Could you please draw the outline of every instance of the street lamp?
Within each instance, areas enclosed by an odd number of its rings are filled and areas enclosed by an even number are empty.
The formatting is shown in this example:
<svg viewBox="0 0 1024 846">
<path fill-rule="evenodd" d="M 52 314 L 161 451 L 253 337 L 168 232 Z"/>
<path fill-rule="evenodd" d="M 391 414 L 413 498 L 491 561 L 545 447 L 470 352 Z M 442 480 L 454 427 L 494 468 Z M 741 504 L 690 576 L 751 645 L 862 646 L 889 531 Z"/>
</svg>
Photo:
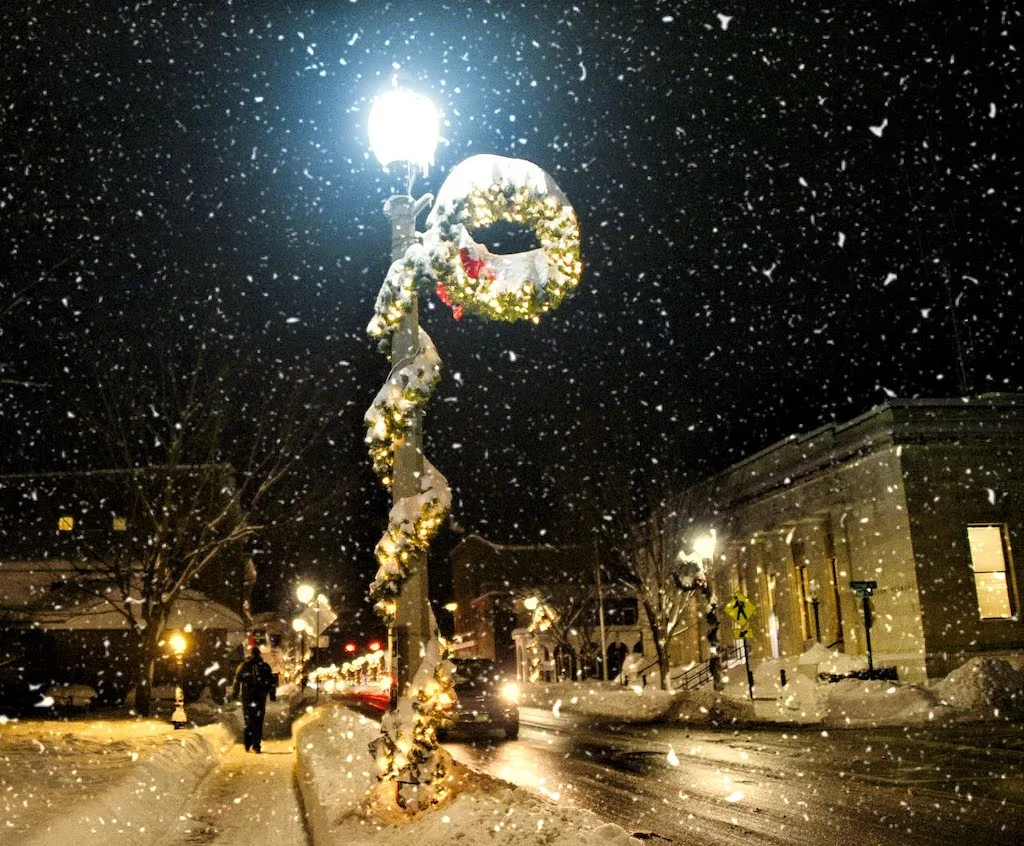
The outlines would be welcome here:
<svg viewBox="0 0 1024 846">
<path fill-rule="evenodd" d="M 440 118 L 437 107 L 424 95 L 396 85 L 376 98 L 371 108 L 368 125 L 371 150 L 384 168 L 397 162 L 406 162 L 410 170 L 407 191 L 411 192 L 416 169 L 425 171 L 434 162 L 434 153 L 439 137 Z M 398 689 L 402 691 L 411 680 L 431 638 L 426 553 L 410 550 L 408 558 L 409 574 L 397 599 L 393 633 L 389 627 L 389 642 L 395 640 Z M 393 507 L 405 499 L 420 496 L 424 465 L 422 446 L 422 414 L 418 408 L 408 409 L 408 424 L 395 446 L 391 482 Z M 417 241 L 415 228 L 416 218 L 433 198 L 429 194 L 415 201 L 408 193 L 390 196 L 383 207 L 391 225 L 391 262 L 402 259 L 409 247 Z M 391 363 L 394 370 L 416 358 L 421 349 L 417 297 L 413 291 L 411 306 L 404 314 L 391 340 Z"/>
<path fill-rule="evenodd" d="M 296 591 L 296 596 L 299 602 L 307 606 L 310 604 L 317 590 L 311 585 L 303 583 L 297 586 Z"/>
<path fill-rule="evenodd" d="M 300 641 L 300 645 L 298 665 L 300 684 L 301 689 L 305 687 L 305 667 L 306 653 L 305 636 L 307 629 L 307 623 L 301 618 L 294 618 L 292 624 L 293 631 L 299 635 Z"/>
<path fill-rule="evenodd" d="M 326 597 L 318 593 L 315 587 L 307 583 L 302 583 L 296 587 L 296 596 L 299 601 L 308 608 L 315 606 L 314 646 L 312 651 L 313 663 L 319 668 L 319 643 L 321 635 L 321 606 L 327 603 Z M 317 672 L 316 677 L 315 701 L 319 700 L 320 676 Z M 307 631 L 310 625 L 303 619 L 304 626 Z M 300 621 L 295 620 L 293 627 Z M 330 626 L 330 620 L 326 623 Z M 303 656 L 305 651 L 303 646 Z"/>
<path fill-rule="evenodd" d="M 404 808 L 411 799 L 420 808 L 442 796 L 445 767 L 435 734 L 445 719 L 454 697 L 443 639 L 435 638 L 436 624 L 428 599 L 426 549 L 451 508 L 451 491 L 442 474 L 423 456 L 422 410 L 440 378 L 440 358 L 428 334 L 418 324 L 418 289 L 433 290 L 458 321 L 465 314 L 501 321 L 529 320 L 536 323 L 575 289 L 580 279 L 579 230 L 575 212 L 553 179 L 538 166 L 524 160 L 477 154 L 460 163 L 446 177 L 422 235 L 416 233 L 416 218 L 434 198 L 410 196 L 416 173 L 432 165 L 440 121 L 436 110 L 425 97 L 396 87 L 375 100 L 368 121 L 374 154 L 385 168 L 398 161 L 408 165 L 407 193 L 390 196 L 383 209 L 391 224 L 392 260 L 367 330 L 391 360 L 391 371 L 365 415 L 366 439 L 376 474 L 393 493 L 388 525 L 374 552 L 379 567 L 369 590 L 377 611 L 388 626 L 389 646 L 397 661 L 397 689 L 415 700 L 411 709 L 400 705 L 382 724 L 382 735 L 371 745 L 381 779 L 398 781 L 397 803 Z M 498 256 L 473 240 L 470 232 L 497 222 L 519 223 L 533 229 L 539 248 L 521 253 Z"/>
<path fill-rule="evenodd" d="M 711 585 L 711 570 L 716 549 L 716 534 L 712 529 L 709 533 L 702 535 L 695 540 L 693 546 L 695 554 L 700 557 L 703 572 L 698 580 L 698 585 L 704 601 L 704 615 L 707 628 L 707 638 L 709 650 L 709 672 L 713 680 L 713 685 L 716 690 L 721 687 L 721 668 L 718 647 L 718 636 L 719 622 L 717 614 L 717 601 Z"/>
<path fill-rule="evenodd" d="M 188 644 L 184 633 L 176 632 L 169 638 L 168 642 L 175 657 L 176 669 L 175 707 L 171 717 L 171 721 L 175 729 L 183 728 L 187 723 L 187 718 L 184 707 L 183 676 L 183 657 Z"/>
</svg>

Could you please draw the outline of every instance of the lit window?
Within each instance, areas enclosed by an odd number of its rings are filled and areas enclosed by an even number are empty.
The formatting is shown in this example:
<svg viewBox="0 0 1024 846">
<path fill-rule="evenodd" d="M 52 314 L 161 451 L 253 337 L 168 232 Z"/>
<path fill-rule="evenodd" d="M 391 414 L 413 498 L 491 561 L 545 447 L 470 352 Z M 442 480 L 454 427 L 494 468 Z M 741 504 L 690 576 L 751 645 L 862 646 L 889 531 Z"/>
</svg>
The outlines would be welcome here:
<svg viewBox="0 0 1024 846">
<path fill-rule="evenodd" d="M 127 527 L 127 522 L 126 517 L 114 515 L 112 519 L 112 527 L 113 531 L 120 532 L 126 531 Z"/>
<path fill-rule="evenodd" d="M 62 532 L 69 532 L 73 531 L 75 523 L 74 517 L 70 515 L 63 515 L 58 518 L 58 529 Z"/>
<path fill-rule="evenodd" d="M 998 525 L 968 526 L 968 536 L 980 618 L 985 619 L 1011 618 L 1013 613 L 1008 571 L 1008 550 L 1003 526 Z"/>
</svg>

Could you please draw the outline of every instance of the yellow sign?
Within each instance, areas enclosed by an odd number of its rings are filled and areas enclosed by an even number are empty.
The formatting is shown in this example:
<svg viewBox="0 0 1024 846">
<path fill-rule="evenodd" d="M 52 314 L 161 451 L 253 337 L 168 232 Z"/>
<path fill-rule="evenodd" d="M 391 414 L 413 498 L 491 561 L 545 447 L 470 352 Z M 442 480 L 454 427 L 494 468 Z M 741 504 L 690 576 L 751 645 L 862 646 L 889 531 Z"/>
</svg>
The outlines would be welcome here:
<svg viewBox="0 0 1024 846">
<path fill-rule="evenodd" d="M 744 627 L 745 628 L 733 628 L 733 634 L 734 640 L 744 640 L 750 637 L 750 633 L 749 629 Z"/>
<path fill-rule="evenodd" d="M 748 628 L 748 622 L 756 610 L 756 605 L 741 593 L 737 591 L 726 603 L 724 608 L 726 615 L 730 617 L 737 625 L 737 629 L 744 629 Z"/>
</svg>

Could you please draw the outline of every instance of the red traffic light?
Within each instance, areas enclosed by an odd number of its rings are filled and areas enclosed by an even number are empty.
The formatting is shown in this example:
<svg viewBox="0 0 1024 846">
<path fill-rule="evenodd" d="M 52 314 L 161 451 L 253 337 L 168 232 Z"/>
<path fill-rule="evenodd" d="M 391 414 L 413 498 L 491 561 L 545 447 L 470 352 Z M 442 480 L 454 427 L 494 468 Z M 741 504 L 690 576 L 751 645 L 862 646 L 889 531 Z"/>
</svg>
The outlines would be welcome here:
<svg viewBox="0 0 1024 846">
<path fill-rule="evenodd" d="M 357 645 L 354 643 L 348 642 L 350 643 L 346 643 L 344 649 L 346 653 L 355 653 L 357 650 Z"/>
<path fill-rule="evenodd" d="M 373 641 L 368 644 L 368 649 L 372 652 L 376 652 L 381 650 L 381 645 L 379 641 Z"/>
</svg>

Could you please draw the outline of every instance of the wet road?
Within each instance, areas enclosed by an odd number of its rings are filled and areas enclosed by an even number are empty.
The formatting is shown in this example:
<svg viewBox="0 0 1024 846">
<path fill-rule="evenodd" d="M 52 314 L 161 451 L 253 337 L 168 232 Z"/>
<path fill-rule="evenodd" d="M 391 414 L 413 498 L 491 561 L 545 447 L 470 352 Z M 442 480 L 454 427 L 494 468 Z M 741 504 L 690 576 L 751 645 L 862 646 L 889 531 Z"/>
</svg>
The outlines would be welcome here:
<svg viewBox="0 0 1024 846">
<path fill-rule="evenodd" d="M 1018 844 L 1024 812 L 1024 725 L 1009 724 L 901 729 L 809 730 L 786 727 L 712 731 L 670 727 L 590 727 L 541 711 L 524 708 L 522 732 L 517 742 L 449 743 L 456 758 L 473 767 L 572 805 L 588 808 L 631 831 L 658 834 L 651 842 L 738 844 L 939 844 L 943 843 Z"/>
</svg>

